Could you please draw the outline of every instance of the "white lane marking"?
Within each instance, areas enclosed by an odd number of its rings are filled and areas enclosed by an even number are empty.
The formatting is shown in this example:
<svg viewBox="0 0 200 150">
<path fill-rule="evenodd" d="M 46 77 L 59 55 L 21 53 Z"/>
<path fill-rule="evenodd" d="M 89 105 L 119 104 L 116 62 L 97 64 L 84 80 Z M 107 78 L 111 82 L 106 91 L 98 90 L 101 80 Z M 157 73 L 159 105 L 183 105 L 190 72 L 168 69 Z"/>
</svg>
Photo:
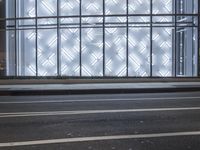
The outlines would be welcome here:
<svg viewBox="0 0 200 150">
<path fill-rule="evenodd" d="M 150 100 L 180 100 L 185 99 L 183 100 L 189 99 L 187 100 L 194 99 L 200 99 L 200 97 L 159 97 L 161 98 L 156 97 L 154 98 L 128 98 L 112 99 L 88 99 L 78 100 L 80 99 L 76 100 L 45 100 L 37 101 L 39 100 L 31 101 L 6 101 L 2 102 L 1 100 L 0 104 L 29 104 L 46 103 L 61 103 L 78 102 L 94 102 L 105 101 L 103 102 L 108 101 L 133 101 Z"/>
<path fill-rule="evenodd" d="M 45 116 L 51 116 L 68 115 L 76 115 L 91 114 L 95 114 L 112 113 L 123 113 L 140 112 L 149 112 L 166 111 L 181 111 L 196 110 L 200 110 L 200 107 L 185 107 L 181 108 L 156 108 L 138 109 L 127 109 L 109 110 L 91 110 L 73 111 L 56 111 L 38 112 L 22 112 L 4 113 L 0 113 L 0 118 L 20 117 L 28 117 Z"/>
<path fill-rule="evenodd" d="M 190 132 L 181 132 L 163 133 L 145 134 L 128 135 L 124 135 L 106 136 L 102 136 L 88 137 L 70 138 L 57 139 L 41 140 L 30 141 L 16 142 L 0 143 L 0 147 L 8 147 L 25 146 L 41 145 L 48 144 L 53 144 L 64 143 L 81 142 L 97 141 L 114 140 L 134 139 L 149 138 L 155 138 L 168 137 L 185 136 L 195 136 L 200 135 L 200 131 L 192 131 Z"/>
</svg>

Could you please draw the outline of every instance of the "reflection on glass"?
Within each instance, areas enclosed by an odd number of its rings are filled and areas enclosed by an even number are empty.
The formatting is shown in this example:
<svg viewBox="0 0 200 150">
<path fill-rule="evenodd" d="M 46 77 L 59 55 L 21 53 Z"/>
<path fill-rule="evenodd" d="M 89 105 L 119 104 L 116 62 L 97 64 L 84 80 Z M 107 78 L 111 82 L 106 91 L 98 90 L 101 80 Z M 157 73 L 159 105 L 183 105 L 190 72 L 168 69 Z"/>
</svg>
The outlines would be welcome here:
<svg viewBox="0 0 200 150">
<path fill-rule="evenodd" d="M 177 9 L 176 7 L 177 14 L 189 14 L 198 13 L 198 0 L 176 0 L 177 5 L 176 3 Z"/>
<path fill-rule="evenodd" d="M 177 39 L 176 52 L 176 60 L 177 70 L 176 72 L 177 76 L 193 76 L 197 75 L 197 68 L 194 67 L 194 65 L 197 65 L 197 59 L 196 59 L 198 51 L 197 46 L 197 29 L 195 29 L 191 27 L 179 27 L 177 30 L 176 35 Z M 196 34 L 193 34 L 194 33 Z"/>
<path fill-rule="evenodd" d="M 16 43 L 18 43 L 17 50 L 19 54 L 20 59 L 18 59 L 19 71 L 19 75 L 22 76 L 36 76 L 36 50 L 35 46 L 36 42 L 36 34 L 35 30 L 19 30 L 17 33 L 19 38 L 17 39 L 20 40 Z"/>
</svg>

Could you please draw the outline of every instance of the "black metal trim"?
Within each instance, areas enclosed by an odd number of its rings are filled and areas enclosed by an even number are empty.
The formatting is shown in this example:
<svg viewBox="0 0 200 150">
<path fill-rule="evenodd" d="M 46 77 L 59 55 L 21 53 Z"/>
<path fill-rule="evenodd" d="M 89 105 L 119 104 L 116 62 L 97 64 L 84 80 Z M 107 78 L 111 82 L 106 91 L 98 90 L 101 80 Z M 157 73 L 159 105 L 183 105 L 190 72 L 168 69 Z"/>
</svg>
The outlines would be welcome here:
<svg viewBox="0 0 200 150">
<path fill-rule="evenodd" d="M 80 19 L 80 20 L 79 24 L 80 22 L 79 31 L 80 45 L 80 61 L 79 59 L 80 63 L 79 66 L 80 64 L 80 78 L 82 75 L 82 0 L 80 0 L 80 8 L 79 9 L 80 13 L 79 11 L 80 17 L 79 15 Z"/>
<path fill-rule="evenodd" d="M 197 69 L 197 73 L 200 78 L 200 67 L 199 69 L 200 65 L 200 3 L 198 0 L 198 32 L 197 30 L 198 34 L 198 52 L 197 61 L 198 59 L 197 64 L 198 62 L 197 67 L 198 65 Z"/>
<path fill-rule="evenodd" d="M 174 55 L 174 75 L 176 78 L 177 74 L 177 60 L 176 62 L 177 56 L 177 0 L 175 0 L 175 10 L 174 8 L 175 14 L 175 29 L 174 33 L 175 39 L 175 44 L 174 49 L 175 47 L 174 52 L 175 50 Z"/>
<path fill-rule="evenodd" d="M 195 53 L 194 47 L 195 49 L 194 44 L 194 38 L 193 40 L 194 34 L 194 28 L 192 28 L 192 75 L 194 75 L 194 51 Z M 195 11 L 194 10 L 194 0 L 192 0 L 192 11 Z M 194 17 L 192 17 L 192 21 L 194 25 Z M 193 13 L 194 12 L 192 12 L 192 13 Z"/>
<path fill-rule="evenodd" d="M 37 20 L 38 14 L 38 0 L 35 0 L 35 8 L 36 6 L 35 11 L 35 17 L 36 15 L 35 21 L 35 25 L 36 37 L 35 41 L 36 39 L 36 55 L 35 53 L 36 57 L 35 55 L 36 59 L 36 74 L 37 78 L 39 74 L 38 73 L 38 18 Z"/>
<path fill-rule="evenodd" d="M 60 15 L 60 0 L 57 0 L 57 76 L 61 76 L 61 72 L 60 65 L 61 67 L 60 62 L 60 53 L 61 55 L 60 50 L 60 20 L 58 16 Z"/>
<path fill-rule="evenodd" d="M 15 71 L 15 76 L 18 76 L 17 71 L 17 18 L 16 20 L 17 16 L 17 13 L 16 15 L 17 11 L 17 4 L 16 0 L 14 1 L 15 9 L 14 7 L 15 10 L 14 11 L 15 15 L 14 13 L 15 17 L 14 15 L 15 19 L 14 18 L 15 25 L 14 29 L 15 35 L 15 49 L 14 47 L 15 51 L 15 68 L 14 66 L 15 70 L 14 73 Z"/>
<path fill-rule="evenodd" d="M 54 18 L 76 18 L 81 16 L 79 15 L 71 15 L 67 16 L 68 15 L 64 16 L 45 16 L 29 17 L 15 17 L 17 18 L 13 17 L 15 18 L 9 17 L 11 18 L 7 17 L 9 18 L 0 18 L 0 20 L 4 20 L 2 21 L 8 20 L 23 19 L 21 20 L 26 19 L 39 19 Z M 129 14 L 129 16 L 138 16 L 149 17 L 154 16 L 152 17 L 161 16 L 175 16 L 175 13 L 171 14 L 155 14 L 151 13 L 153 14 L 149 13 L 151 14 Z M 125 17 L 128 15 L 124 14 L 110 14 L 106 15 L 106 17 Z M 189 13 L 187 14 L 178 14 L 176 15 L 183 16 L 198 16 L 198 14 Z M 103 17 L 103 15 L 80 15 L 83 17 Z"/>
<path fill-rule="evenodd" d="M 105 77 L 105 66 L 106 68 L 105 63 L 105 0 L 103 0 L 103 77 Z"/>
<path fill-rule="evenodd" d="M 153 0 L 150 0 L 150 77 L 153 77 L 153 15 L 152 17 L 153 13 Z"/>
<path fill-rule="evenodd" d="M 126 40 L 127 44 L 126 42 L 126 59 L 127 73 L 127 78 L 129 75 L 129 15 L 128 17 L 129 13 L 129 0 L 126 0 L 127 4 L 126 2 L 127 8 L 127 15 L 126 20 L 127 18 L 126 23 L 126 36 L 127 34 Z"/>
</svg>

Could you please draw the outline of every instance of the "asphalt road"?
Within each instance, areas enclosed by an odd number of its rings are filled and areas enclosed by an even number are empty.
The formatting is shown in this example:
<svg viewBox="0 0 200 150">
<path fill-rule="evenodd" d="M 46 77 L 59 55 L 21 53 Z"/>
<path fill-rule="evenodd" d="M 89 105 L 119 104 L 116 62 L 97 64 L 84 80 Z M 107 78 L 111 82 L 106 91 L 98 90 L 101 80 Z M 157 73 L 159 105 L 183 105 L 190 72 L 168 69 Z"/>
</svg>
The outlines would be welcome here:
<svg viewBox="0 0 200 150">
<path fill-rule="evenodd" d="M 0 97 L 0 150 L 200 150 L 200 92 L 189 92 L 187 93 L 176 93 L 132 94 L 94 95 L 60 96 L 17 96 L 19 97 L 3 96 Z"/>
</svg>

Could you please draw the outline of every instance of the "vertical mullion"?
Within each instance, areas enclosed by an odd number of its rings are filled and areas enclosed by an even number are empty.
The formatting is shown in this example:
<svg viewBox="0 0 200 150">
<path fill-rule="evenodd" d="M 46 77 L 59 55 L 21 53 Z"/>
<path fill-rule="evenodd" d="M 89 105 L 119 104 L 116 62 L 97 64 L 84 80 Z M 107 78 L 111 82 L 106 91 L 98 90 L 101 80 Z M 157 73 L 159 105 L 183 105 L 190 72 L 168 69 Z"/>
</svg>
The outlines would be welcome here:
<svg viewBox="0 0 200 150">
<path fill-rule="evenodd" d="M 126 32 L 127 36 L 126 51 L 127 51 L 126 54 L 126 59 L 127 73 L 127 78 L 129 75 L 129 0 L 126 0 L 127 5 L 126 3 L 127 7 L 127 13 L 126 11 L 127 15 L 126 18 L 127 16 L 126 20 L 127 18 L 126 23 L 126 28 L 127 28 Z"/>
<path fill-rule="evenodd" d="M 186 47 L 184 43 L 183 46 L 182 55 L 182 59 L 184 62 L 182 63 L 182 67 L 183 73 L 185 76 L 185 49 Z M 183 32 L 181 39 L 182 37 L 182 43 L 186 42 L 184 41 L 185 33 L 186 32 Z"/>
<path fill-rule="evenodd" d="M 103 0 L 103 77 L 105 77 L 105 0 Z"/>
<path fill-rule="evenodd" d="M 17 45 L 17 0 L 15 0 L 14 3 L 15 7 L 14 5 L 15 9 L 14 7 L 14 14 L 15 22 L 14 20 L 15 24 L 15 30 L 14 28 L 15 36 L 15 68 L 14 66 L 15 70 L 15 76 L 18 76 L 18 60 Z"/>
<path fill-rule="evenodd" d="M 194 48 L 194 28 L 192 26 L 192 77 L 194 74 L 194 51 L 195 53 Z"/>
<path fill-rule="evenodd" d="M 61 69 L 60 62 L 60 29 L 59 31 L 60 25 L 60 20 L 59 22 L 60 18 L 59 20 L 60 12 L 59 10 L 60 6 L 60 0 L 57 0 L 57 76 L 61 76 L 61 71 L 60 67 Z"/>
<path fill-rule="evenodd" d="M 153 32 L 152 34 L 153 30 L 153 17 L 152 19 L 153 11 L 153 0 L 150 0 L 150 4 L 151 2 L 150 7 L 150 77 L 154 76 L 153 75 L 153 73 L 152 69 L 153 69 L 152 65 L 153 53 L 152 55 L 153 51 L 153 43 L 151 42 L 153 42 L 152 38 L 153 36 Z"/>
<path fill-rule="evenodd" d="M 36 55 L 35 53 L 36 57 L 35 55 L 36 59 L 36 76 L 38 76 L 38 0 L 35 0 L 35 23 L 36 21 L 35 26 L 36 30 L 35 28 L 36 32 L 36 38 L 35 36 L 36 40 L 35 38 L 36 42 Z"/>
<path fill-rule="evenodd" d="M 80 19 L 79 26 L 80 24 L 79 28 L 80 36 L 79 34 L 80 42 L 80 78 L 82 75 L 82 0 L 80 0 L 80 8 L 79 9 L 80 13 L 79 11 Z"/>
<path fill-rule="evenodd" d="M 194 74 L 194 51 L 195 53 L 194 48 L 194 37 L 193 39 L 194 35 L 194 29 L 192 26 L 192 77 Z M 192 15 L 194 12 L 194 0 L 192 0 Z M 192 23 L 194 26 L 194 16 L 192 16 Z"/>
<path fill-rule="evenodd" d="M 176 61 L 177 57 L 176 59 L 177 55 L 177 0 L 175 0 L 175 4 L 174 8 L 175 6 L 174 12 L 175 10 L 175 32 L 174 30 L 175 34 L 175 44 L 174 42 L 175 46 L 174 48 L 175 48 L 174 52 L 175 50 L 174 55 L 174 76 L 177 77 L 177 62 Z"/>
<path fill-rule="evenodd" d="M 198 54 L 197 59 L 198 61 L 197 64 L 198 62 L 197 67 L 197 72 L 199 77 L 200 75 L 199 69 L 200 65 L 199 67 L 200 61 L 199 57 L 200 53 L 200 2 L 198 1 L 197 0 L 198 5 L 197 3 L 198 7 L 198 32 L 197 30 L 198 34 L 198 41 L 197 39 L 198 45 Z"/>
</svg>

